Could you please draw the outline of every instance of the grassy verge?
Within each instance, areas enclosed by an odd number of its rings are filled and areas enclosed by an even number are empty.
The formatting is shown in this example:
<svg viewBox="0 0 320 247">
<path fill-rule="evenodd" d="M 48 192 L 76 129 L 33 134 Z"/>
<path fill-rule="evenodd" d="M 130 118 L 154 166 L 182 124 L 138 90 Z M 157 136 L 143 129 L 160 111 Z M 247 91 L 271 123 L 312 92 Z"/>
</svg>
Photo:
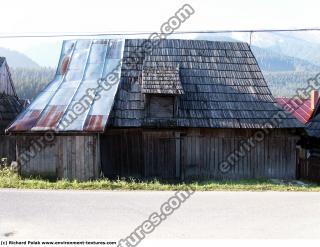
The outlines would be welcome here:
<svg viewBox="0 0 320 247">
<path fill-rule="evenodd" d="M 320 192 L 320 185 L 312 184 L 299 185 L 295 183 L 291 183 L 290 181 L 283 183 L 276 183 L 271 180 L 249 180 L 227 181 L 212 181 L 214 180 L 196 182 L 180 183 L 176 183 L 160 182 L 156 180 L 148 181 L 138 181 L 133 179 L 129 180 L 112 180 L 104 179 L 93 181 L 85 182 L 61 180 L 59 181 L 50 181 L 37 178 L 22 178 L 12 171 L 8 169 L 2 169 L 0 172 L 0 188 L 36 189 L 62 189 L 85 190 L 150 190 L 154 191 L 171 190 L 183 190 L 191 188 L 197 191 L 311 191 Z"/>
</svg>

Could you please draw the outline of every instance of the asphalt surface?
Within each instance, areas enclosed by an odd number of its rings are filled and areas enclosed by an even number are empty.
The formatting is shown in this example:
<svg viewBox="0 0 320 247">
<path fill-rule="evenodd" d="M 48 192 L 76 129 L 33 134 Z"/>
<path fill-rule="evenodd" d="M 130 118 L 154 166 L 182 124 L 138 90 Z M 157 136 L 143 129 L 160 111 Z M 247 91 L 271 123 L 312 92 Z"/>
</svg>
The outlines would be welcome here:
<svg viewBox="0 0 320 247">
<path fill-rule="evenodd" d="M 12 190 L 0 190 L 0 239 L 112 239 L 119 239 L 127 236 L 154 212 L 159 211 L 160 206 L 175 192 L 132 192 L 80 191 Z M 288 192 L 196 192 L 152 232 L 148 237 L 152 239 L 179 238 L 299 238 L 320 238 L 320 193 Z"/>
</svg>

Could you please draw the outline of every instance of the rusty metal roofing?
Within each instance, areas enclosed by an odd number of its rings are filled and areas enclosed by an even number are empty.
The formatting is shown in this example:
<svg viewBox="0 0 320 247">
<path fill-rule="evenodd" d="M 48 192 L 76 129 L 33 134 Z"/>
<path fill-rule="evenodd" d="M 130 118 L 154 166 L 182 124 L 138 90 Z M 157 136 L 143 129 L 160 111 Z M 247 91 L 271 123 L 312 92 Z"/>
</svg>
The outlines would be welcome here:
<svg viewBox="0 0 320 247">
<path fill-rule="evenodd" d="M 306 124 L 310 118 L 313 112 L 313 110 L 311 107 L 311 103 L 310 99 L 300 99 L 300 100 L 288 98 L 277 98 L 277 103 L 292 114 L 297 120 L 303 124 Z"/>
<path fill-rule="evenodd" d="M 7 130 L 7 132 L 42 132 L 48 130 L 53 130 L 57 132 L 76 132 L 80 131 L 97 132 L 103 132 L 105 128 L 114 100 L 119 85 L 121 64 L 124 45 L 124 40 L 109 40 L 71 40 L 63 42 L 60 58 L 56 73 L 54 78 Z M 119 73 L 114 73 L 115 79 L 111 87 L 106 90 L 95 90 L 92 95 L 91 100 L 86 96 L 89 89 L 97 89 L 102 80 L 112 73 L 116 68 Z M 101 98 L 92 98 L 99 93 Z"/>
</svg>

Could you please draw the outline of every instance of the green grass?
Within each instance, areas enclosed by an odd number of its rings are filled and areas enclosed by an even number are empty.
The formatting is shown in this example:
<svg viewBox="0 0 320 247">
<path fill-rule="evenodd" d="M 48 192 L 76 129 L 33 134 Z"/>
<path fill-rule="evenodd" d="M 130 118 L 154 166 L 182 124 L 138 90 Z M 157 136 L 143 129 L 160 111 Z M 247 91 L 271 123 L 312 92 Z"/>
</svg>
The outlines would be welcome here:
<svg viewBox="0 0 320 247">
<path fill-rule="evenodd" d="M 157 180 L 147 181 L 140 181 L 132 179 L 126 180 L 123 179 L 113 180 L 104 179 L 86 182 L 62 180 L 56 181 L 51 181 L 38 178 L 22 178 L 10 169 L 5 168 L 0 170 L 0 188 L 34 189 L 56 189 L 61 190 L 61 189 L 84 190 L 142 190 L 161 191 L 165 190 L 167 191 L 192 189 L 198 191 L 316 191 L 320 191 L 320 185 L 312 184 L 308 184 L 303 186 L 292 183 L 288 181 L 284 184 L 277 184 L 270 180 L 258 180 L 216 181 L 212 180 L 195 182 L 177 183 L 161 182 Z"/>
</svg>

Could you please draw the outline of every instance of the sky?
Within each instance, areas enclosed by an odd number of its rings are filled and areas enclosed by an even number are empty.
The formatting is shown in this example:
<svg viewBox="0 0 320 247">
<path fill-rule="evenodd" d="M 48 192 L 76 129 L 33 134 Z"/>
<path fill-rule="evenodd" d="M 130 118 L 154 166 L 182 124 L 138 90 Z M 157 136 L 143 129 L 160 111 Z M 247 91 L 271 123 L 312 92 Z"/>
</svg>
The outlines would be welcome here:
<svg viewBox="0 0 320 247">
<path fill-rule="evenodd" d="M 109 1 L 105 0 L 75 0 L 27 0 L 11 0 L 9 1 L 1 1 L 1 17 L 3 23 L 0 30 L 0 36 L 6 34 L 45 33 L 78 32 L 123 32 L 146 31 L 158 31 L 162 23 L 174 14 L 183 4 L 188 3 L 194 8 L 195 14 L 180 27 L 179 31 L 240 29 L 287 28 L 301 28 L 320 27 L 319 14 L 320 0 L 210 0 L 163 0 L 159 1 L 143 0 L 128 1 L 118 0 Z M 62 38 L 56 39 L 39 38 L 35 39 L 26 38 L 12 39 L 0 39 L 0 46 L 25 53 L 41 65 L 52 65 L 56 63 L 51 57 L 58 57 Z M 43 56 L 50 51 L 49 57 Z"/>
</svg>

